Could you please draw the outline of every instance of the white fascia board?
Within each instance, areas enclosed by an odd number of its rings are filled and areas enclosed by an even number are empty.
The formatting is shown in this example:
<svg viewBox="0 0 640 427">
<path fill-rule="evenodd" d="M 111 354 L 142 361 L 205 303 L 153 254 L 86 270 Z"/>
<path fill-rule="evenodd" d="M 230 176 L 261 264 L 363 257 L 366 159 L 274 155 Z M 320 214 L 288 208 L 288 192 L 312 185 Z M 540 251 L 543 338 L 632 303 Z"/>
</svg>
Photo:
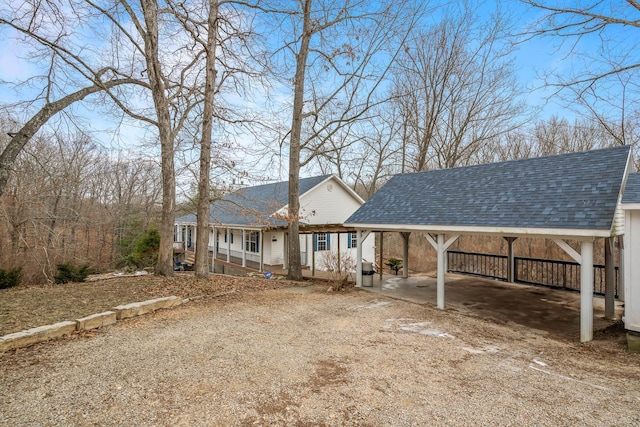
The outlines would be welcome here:
<svg viewBox="0 0 640 427">
<path fill-rule="evenodd" d="M 610 237 L 610 230 L 570 229 L 542 228 L 491 227 L 431 225 L 399 224 L 374 224 L 352 223 L 344 223 L 345 227 L 349 227 L 357 229 L 368 229 L 376 231 L 416 231 L 436 233 L 473 234 L 500 235 L 518 237 L 524 237 L 528 236 L 532 237 L 567 238 L 577 240 L 592 240 L 596 238 L 606 237 Z"/>
<path fill-rule="evenodd" d="M 300 196 L 301 201 L 304 196 L 323 185 L 327 183 L 328 181 L 333 180 L 352 196 L 355 199 L 362 205 L 366 202 L 353 190 L 347 185 L 338 177 L 336 175 L 332 174 L 324 180 L 301 195 Z"/>
<path fill-rule="evenodd" d="M 241 229 L 256 231 L 260 231 L 265 229 L 267 227 L 263 226 L 253 226 L 234 224 L 211 223 L 210 223 L 210 225 L 211 225 L 217 228 Z"/>
<path fill-rule="evenodd" d="M 636 202 L 638 203 L 622 203 L 621 206 L 623 210 L 640 210 L 640 202 Z"/>
</svg>

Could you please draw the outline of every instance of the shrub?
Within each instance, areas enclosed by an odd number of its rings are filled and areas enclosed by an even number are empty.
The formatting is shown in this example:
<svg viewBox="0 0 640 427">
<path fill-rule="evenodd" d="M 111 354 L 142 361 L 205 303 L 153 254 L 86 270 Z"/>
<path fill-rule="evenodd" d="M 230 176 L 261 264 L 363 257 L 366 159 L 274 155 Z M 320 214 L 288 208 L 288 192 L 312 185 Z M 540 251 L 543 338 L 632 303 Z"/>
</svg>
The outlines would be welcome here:
<svg viewBox="0 0 640 427">
<path fill-rule="evenodd" d="M 18 285 L 22 278 L 22 267 L 6 270 L 0 268 L 0 289 L 5 289 L 13 287 Z"/>
<path fill-rule="evenodd" d="M 395 271 L 395 275 L 398 275 L 398 271 L 403 267 L 402 262 L 402 260 L 395 258 L 389 258 L 385 264 L 387 266 L 392 270 Z"/>
<path fill-rule="evenodd" d="M 319 261 L 322 268 L 329 273 L 330 279 L 333 283 L 332 290 L 341 290 L 345 288 L 356 269 L 356 262 L 350 255 L 343 253 L 339 257 L 337 253 L 332 251 L 328 251 L 323 253 Z"/>
<path fill-rule="evenodd" d="M 89 265 L 83 265 L 77 267 L 67 263 L 63 263 L 56 266 L 58 270 L 58 274 L 54 278 L 56 284 L 61 284 L 71 282 L 84 282 L 87 277 L 89 273 Z"/>
<path fill-rule="evenodd" d="M 150 228 L 136 238 L 130 245 L 131 249 L 130 253 L 116 262 L 116 266 L 119 268 L 134 268 L 136 269 L 149 267 L 153 267 L 157 264 L 158 251 L 160 243 L 160 235 L 157 229 L 153 228 Z"/>
</svg>

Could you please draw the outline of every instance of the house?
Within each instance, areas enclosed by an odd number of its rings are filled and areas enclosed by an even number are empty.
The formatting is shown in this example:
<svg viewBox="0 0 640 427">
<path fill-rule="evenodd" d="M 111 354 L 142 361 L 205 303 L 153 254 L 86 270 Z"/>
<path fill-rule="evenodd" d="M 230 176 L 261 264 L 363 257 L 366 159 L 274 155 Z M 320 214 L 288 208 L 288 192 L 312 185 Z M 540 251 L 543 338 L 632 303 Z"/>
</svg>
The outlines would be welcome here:
<svg viewBox="0 0 640 427">
<path fill-rule="evenodd" d="M 630 146 L 618 146 L 612 148 L 448 169 L 396 175 L 345 221 L 345 226 L 357 229 L 358 236 L 373 232 L 399 232 L 404 240 L 403 265 L 408 266 L 409 234 L 419 231 L 437 251 L 437 307 L 443 310 L 445 305 L 446 250 L 461 234 L 502 235 L 508 243 L 508 275 L 513 278 L 513 241 L 521 236 L 551 239 L 580 265 L 580 290 L 581 296 L 580 329 L 581 341 L 590 341 L 593 336 L 593 243 L 604 242 L 607 246 L 625 233 L 625 225 L 622 198 L 628 174 L 633 168 Z M 625 326 L 631 330 L 640 330 L 640 271 L 635 271 L 635 276 L 629 276 L 629 267 L 640 251 L 640 232 L 632 229 L 633 243 L 625 243 L 625 270 L 626 306 L 635 308 L 633 316 L 625 319 Z M 605 311 L 608 316 L 614 316 L 613 280 L 605 284 Z M 640 226 L 640 211 L 631 212 L 631 208 L 640 209 L 640 190 L 637 197 L 629 200 L 628 212 L 634 225 Z M 613 257 L 605 258 L 607 276 L 612 277 Z M 578 241 L 577 250 L 566 241 Z M 362 284 L 362 276 L 357 274 L 357 285 Z"/>
<path fill-rule="evenodd" d="M 263 271 L 275 266 L 287 269 L 288 227 L 286 220 L 288 199 L 288 182 L 279 182 L 238 189 L 210 205 L 209 234 L 209 252 L 215 259 Z M 358 244 L 354 229 L 345 228 L 342 223 L 365 202 L 336 175 L 324 175 L 308 178 L 302 178 L 299 183 L 301 264 L 313 270 L 326 270 L 336 268 L 336 260 L 341 259 L 341 269 L 347 264 L 355 266 Z M 188 262 L 192 259 L 197 237 L 196 215 L 190 214 L 175 219 L 174 247 L 178 255 Z M 374 240 L 372 236 L 362 242 L 362 257 L 372 263 L 375 255 Z"/>
</svg>

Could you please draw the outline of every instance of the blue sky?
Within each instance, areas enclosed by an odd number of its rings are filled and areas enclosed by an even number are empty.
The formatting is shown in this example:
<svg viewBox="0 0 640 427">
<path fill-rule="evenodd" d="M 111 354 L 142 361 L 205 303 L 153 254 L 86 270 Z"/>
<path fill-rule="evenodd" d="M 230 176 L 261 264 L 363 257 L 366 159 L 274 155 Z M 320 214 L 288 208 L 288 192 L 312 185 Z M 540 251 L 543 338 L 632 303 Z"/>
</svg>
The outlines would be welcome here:
<svg viewBox="0 0 640 427">
<path fill-rule="evenodd" d="M 534 39 L 519 45 L 515 58 L 518 79 L 521 85 L 527 88 L 526 101 L 529 106 L 539 109 L 537 117 L 546 119 L 554 115 L 571 119 L 577 114 L 555 99 L 547 101 L 546 97 L 552 93 L 551 89 L 543 87 L 543 82 L 538 76 L 549 71 L 564 72 L 569 73 L 572 67 L 582 67 L 581 63 L 565 56 L 569 45 L 559 46 L 559 40 L 547 37 Z M 1 28 L 0 36 L 0 81 L 15 82 L 30 75 L 37 74 L 41 71 L 27 59 L 28 51 L 14 39 L 15 34 L 6 28 Z M 516 1 L 505 1 L 501 3 L 504 10 L 514 18 L 514 32 L 522 31 L 541 14 Z M 92 130 L 99 133 L 112 133 L 118 121 L 96 113 L 93 109 L 87 109 L 88 123 Z M 127 140 L 111 136 L 102 139 L 104 144 L 125 150 L 130 141 L 145 136 L 144 128 L 134 125 L 129 125 L 126 132 Z M 21 93 L 17 93 L 8 86 L 0 84 L 0 98 L 4 104 L 22 100 L 29 91 L 24 88 Z M 581 42 L 578 47 L 587 51 L 592 47 L 594 52 L 599 49 L 597 36 Z M 496 2 L 486 1 L 478 10 L 481 15 L 491 13 L 495 7 Z M 627 38 L 629 44 L 635 43 L 635 38 Z M 611 33 L 625 36 L 625 31 Z M 432 19 L 437 18 L 437 12 L 430 15 Z"/>
</svg>

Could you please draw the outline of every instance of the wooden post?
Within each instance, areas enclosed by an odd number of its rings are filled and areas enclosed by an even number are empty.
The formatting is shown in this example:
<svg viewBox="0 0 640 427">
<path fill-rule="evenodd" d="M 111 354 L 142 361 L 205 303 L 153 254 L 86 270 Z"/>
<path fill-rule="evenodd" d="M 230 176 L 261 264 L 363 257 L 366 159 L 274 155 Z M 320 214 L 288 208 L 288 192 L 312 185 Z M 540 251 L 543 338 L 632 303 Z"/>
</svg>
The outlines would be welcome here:
<svg viewBox="0 0 640 427">
<path fill-rule="evenodd" d="M 408 272 L 409 266 L 409 242 L 410 232 L 401 232 L 403 239 L 403 278 L 408 278 L 409 276 Z"/>
<path fill-rule="evenodd" d="M 605 318 L 611 320 L 615 319 L 615 265 L 613 253 L 613 246 L 614 238 L 609 237 L 604 239 L 605 251 Z"/>
<path fill-rule="evenodd" d="M 227 241 L 227 263 L 230 263 L 231 242 L 231 229 L 227 227 L 226 229 Z"/>
<path fill-rule="evenodd" d="M 512 283 L 514 282 L 514 276 L 515 264 L 514 259 L 513 242 L 518 238 L 514 237 L 504 237 L 508 244 L 508 249 L 507 272 L 507 282 Z"/>
<path fill-rule="evenodd" d="M 337 235 L 337 264 L 338 272 L 340 275 L 341 271 L 341 258 L 340 260 L 341 255 L 340 240 L 340 232 L 338 232 Z"/>
</svg>

